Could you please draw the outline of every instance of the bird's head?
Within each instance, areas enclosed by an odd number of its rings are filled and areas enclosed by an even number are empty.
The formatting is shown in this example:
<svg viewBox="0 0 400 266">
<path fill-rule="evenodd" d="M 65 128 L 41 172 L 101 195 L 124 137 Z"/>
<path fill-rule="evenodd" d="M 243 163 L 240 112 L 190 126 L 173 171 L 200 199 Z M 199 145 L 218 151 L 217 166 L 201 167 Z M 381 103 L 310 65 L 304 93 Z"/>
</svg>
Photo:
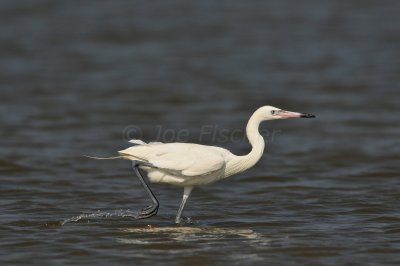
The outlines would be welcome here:
<svg viewBox="0 0 400 266">
<path fill-rule="evenodd" d="M 293 112 L 284 110 L 271 106 L 264 106 L 259 109 L 259 110 L 265 121 L 266 120 L 284 119 L 291 118 L 314 118 L 315 116 L 311 114 L 307 113 L 305 113 Z"/>
</svg>

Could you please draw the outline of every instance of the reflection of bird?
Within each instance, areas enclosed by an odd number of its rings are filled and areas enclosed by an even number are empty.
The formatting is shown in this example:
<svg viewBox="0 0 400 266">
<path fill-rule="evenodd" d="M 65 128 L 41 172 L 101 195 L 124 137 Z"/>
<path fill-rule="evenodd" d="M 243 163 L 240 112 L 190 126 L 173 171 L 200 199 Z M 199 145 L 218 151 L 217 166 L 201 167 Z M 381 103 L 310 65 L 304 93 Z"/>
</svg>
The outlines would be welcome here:
<svg viewBox="0 0 400 266">
<path fill-rule="evenodd" d="M 259 125 L 262 121 L 279 119 L 303 117 L 308 118 L 314 117 L 314 115 L 303 113 L 298 113 L 286 111 L 270 106 L 265 106 L 260 108 L 251 116 L 246 129 L 247 136 L 252 146 L 252 150 L 249 154 L 242 156 L 238 156 L 225 149 L 218 147 L 187 143 L 146 143 L 140 140 L 131 140 L 135 145 L 119 152 L 122 158 L 132 160 L 133 164 L 133 169 L 151 198 L 153 205 L 143 209 L 138 218 L 142 219 L 150 217 L 156 214 L 158 210 L 159 204 L 156 198 L 146 183 L 142 176 L 140 169 L 145 170 L 151 183 L 166 183 L 184 188 L 183 198 L 175 220 L 176 223 L 180 223 L 180 218 L 186 202 L 194 186 L 202 185 L 214 182 L 237 173 L 243 172 L 256 164 L 263 154 L 265 144 L 263 139 L 258 130 Z"/>
</svg>

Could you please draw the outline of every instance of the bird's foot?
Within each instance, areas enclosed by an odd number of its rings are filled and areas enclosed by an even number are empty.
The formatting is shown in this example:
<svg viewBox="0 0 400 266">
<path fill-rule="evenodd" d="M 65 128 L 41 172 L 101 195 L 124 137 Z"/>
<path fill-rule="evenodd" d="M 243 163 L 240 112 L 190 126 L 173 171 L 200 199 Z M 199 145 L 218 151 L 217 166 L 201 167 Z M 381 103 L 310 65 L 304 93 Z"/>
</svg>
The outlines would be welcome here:
<svg viewBox="0 0 400 266">
<path fill-rule="evenodd" d="M 149 206 L 142 208 L 141 212 L 149 211 L 150 210 L 156 206 L 150 205 Z"/>
<path fill-rule="evenodd" d="M 158 210 L 158 206 L 156 205 L 150 205 L 150 206 L 143 208 L 139 214 L 137 218 L 138 219 L 144 219 L 149 218 L 157 214 Z"/>
<path fill-rule="evenodd" d="M 193 224 L 193 222 L 191 218 L 189 217 L 180 217 L 178 218 L 179 217 L 175 218 L 175 224 L 178 225 L 184 225 Z"/>
</svg>

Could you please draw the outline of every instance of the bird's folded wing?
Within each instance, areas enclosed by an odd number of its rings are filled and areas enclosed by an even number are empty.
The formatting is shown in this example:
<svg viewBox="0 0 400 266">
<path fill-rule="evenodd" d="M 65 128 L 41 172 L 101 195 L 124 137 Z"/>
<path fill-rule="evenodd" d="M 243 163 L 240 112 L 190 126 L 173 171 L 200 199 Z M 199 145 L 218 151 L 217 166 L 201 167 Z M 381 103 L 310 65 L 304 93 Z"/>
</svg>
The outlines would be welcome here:
<svg viewBox="0 0 400 266">
<path fill-rule="evenodd" d="M 194 144 L 176 143 L 171 143 L 167 144 L 144 145 L 131 147 L 120 152 L 123 154 L 128 154 L 135 157 L 149 162 L 159 168 L 181 173 L 182 175 L 189 176 L 198 176 L 205 175 L 224 169 L 225 165 L 225 160 L 223 154 L 209 146 L 198 145 Z"/>
</svg>

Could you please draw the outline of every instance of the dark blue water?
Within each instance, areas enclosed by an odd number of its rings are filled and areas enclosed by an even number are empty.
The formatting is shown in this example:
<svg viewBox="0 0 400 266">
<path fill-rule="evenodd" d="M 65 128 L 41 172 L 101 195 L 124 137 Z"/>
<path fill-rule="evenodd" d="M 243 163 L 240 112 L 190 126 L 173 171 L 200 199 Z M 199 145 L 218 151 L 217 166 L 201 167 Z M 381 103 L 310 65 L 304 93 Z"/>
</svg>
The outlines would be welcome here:
<svg viewBox="0 0 400 266">
<path fill-rule="evenodd" d="M 4 1 L 0 5 L 0 123 L 1 127 L 0 170 L 0 260 L 1 264 L 117 265 L 122 264 L 225 265 L 398 265 L 400 261 L 400 176 L 399 157 L 400 22 L 398 1 L 182 1 Z M 317 114 L 316 120 L 271 121 L 261 127 L 267 146 L 264 156 L 253 169 L 217 183 L 194 189 L 184 212 L 186 223 L 176 227 L 174 220 L 182 194 L 182 189 L 156 184 L 151 186 L 161 205 L 158 215 L 146 220 L 135 220 L 136 212 L 149 203 L 146 194 L 133 174 L 127 161 L 98 161 L 87 159 L 81 155 L 115 156 L 117 151 L 127 147 L 129 138 L 141 138 L 146 141 L 193 142 L 224 147 L 239 155 L 249 152 L 250 147 L 244 135 L 245 125 L 252 112 L 264 104 L 290 110 Z"/>
</svg>

